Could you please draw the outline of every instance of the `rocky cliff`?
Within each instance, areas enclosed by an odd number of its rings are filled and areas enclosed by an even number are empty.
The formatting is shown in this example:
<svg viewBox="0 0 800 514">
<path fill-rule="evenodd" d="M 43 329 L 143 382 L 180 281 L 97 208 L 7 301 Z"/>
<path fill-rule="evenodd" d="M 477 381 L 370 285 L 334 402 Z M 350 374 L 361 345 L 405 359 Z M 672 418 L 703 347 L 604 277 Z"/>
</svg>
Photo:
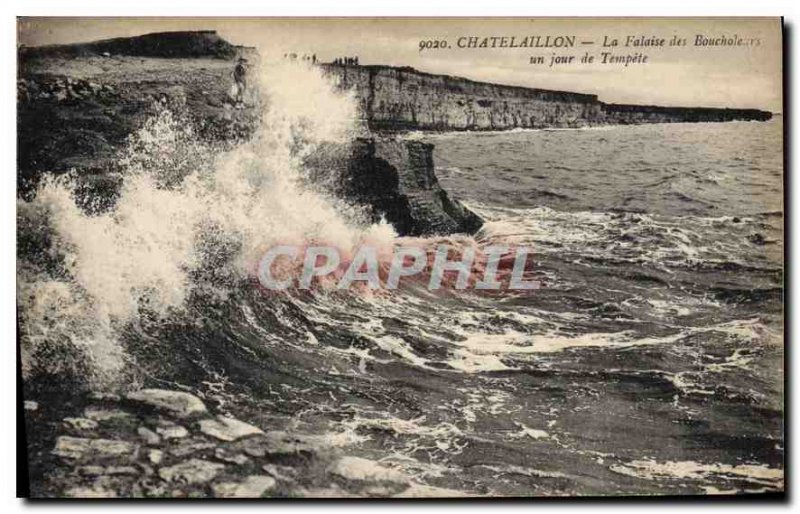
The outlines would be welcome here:
<svg viewBox="0 0 800 514">
<path fill-rule="evenodd" d="M 188 123 L 203 141 L 227 149 L 249 138 L 257 127 L 262 106 L 270 100 L 256 98 L 243 109 L 235 108 L 229 94 L 235 57 L 250 53 L 248 48 L 232 46 L 211 31 L 162 33 L 81 44 L 20 49 L 18 84 L 18 195 L 30 199 L 44 174 L 74 173 L 79 181 L 78 199 L 88 205 L 110 207 L 125 176 L 120 166 L 120 150 L 143 123 L 164 107 L 184 112 Z M 367 138 L 334 152 L 337 175 L 347 187 L 337 188 L 349 202 L 363 205 L 376 217 L 385 216 L 402 235 L 443 234 L 474 231 L 482 224 L 479 218 L 444 193 L 434 175 L 431 145 L 386 139 L 371 141 Z M 318 175 L 319 180 L 326 180 L 325 173 Z"/>
<path fill-rule="evenodd" d="M 53 47 L 41 53 L 29 48 L 20 53 L 17 87 L 18 194 L 25 199 L 33 193 L 43 174 L 62 174 L 74 169 L 80 180 L 106 199 L 114 196 L 114 186 L 120 183 L 119 152 L 130 136 L 162 107 L 184 109 L 199 137 L 206 141 L 233 144 L 251 136 L 259 119 L 255 109 L 234 110 L 228 95 L 232 62 L 212 52 L 204 57 L 176 58 L 147 57 L 123 54 L 97 54 L 87 50 L 92 45 L 82 45 L 80 50 L 70 49 Z M 142 45 L 115 45 L 137 51 Z"/>
<path fill-rule="evenodd" d="M 430 74 L 406 67 L 337 65 L 324 64 L 326 71 L 339 79 L 341 87 L 355 90 L 360 102 L 362 112 L 371 128 L 394 130 L 503 130 L 518 128 L 578 127 L 597 125 L 688 122 L 719 122 L 739 120 L 765 121 L 772 117 L 772 113 L 753 109 L 729 109 L 608 104 L 601 101 L 595 95 L 493 84 L 444 75 Z"/>
</svg>

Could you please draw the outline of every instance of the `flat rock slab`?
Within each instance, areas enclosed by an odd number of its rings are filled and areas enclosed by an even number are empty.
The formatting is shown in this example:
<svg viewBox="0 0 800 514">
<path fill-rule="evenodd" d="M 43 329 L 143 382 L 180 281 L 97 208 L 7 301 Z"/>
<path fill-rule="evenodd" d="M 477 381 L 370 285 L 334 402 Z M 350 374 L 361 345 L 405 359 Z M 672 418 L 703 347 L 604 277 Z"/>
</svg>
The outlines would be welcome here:
<svg viewBox="0 0 800 514">
<path fill-rule="evenodd" d="M 130 475 L 132 476 L 139 475 L 140 471 L 136 467 L 130 466 L 110 466 L 106 467 L 102 466 L 91 465 L 89 466 L 83 466 L 78 468 L 77 470 L 79 474 L 87 476 L 100 476 L 123 475 Z"/>
<path fill-rule="evenodd" d="M 254 426 L 236 419 L 219 416 L 214 419 L 205 419 L 200 421 L 200 430 L 204 433 L 208 435 L 224 441 L 234 441 L 244 437 L 265 434 L 262 430 Z"/>
<path fill-rule="evenodd" d="M 157 427 L 156 432 L 166 439 L 177 439 L 187 437 L 189 433 L 185 427 L 178 425 L 173 426 L 165 427 Z"/>
<path fill-rule="evenodd" d="M 250 459 L 245 455 L 229 449 L 223 448 L 216 448 L 214 455 L 216 459 L 240 465 L 246 464 Z"/>
<path fill-rule="evenodd" d="M 57 440 L 53 453 L 59 457 L 71 459 L 98 458 L 116 458 L 134 455 L 138 448 L 138 445 L 125 441 L 102 439 L 81 438 L 66 436 L 61 436 Z"/>
<path fill-rule="evenodd" d="M 304 488 L 300 488 L 293 494 L 296 496 L 302 498 L 315 498 L 313 499 L 327 498 L 335 499 L 342 498 L 355 498 L 360 497 L 356 494 L 345 490 L 334 484 L 326 489 L 321 487 L 308 489 Z"/>
<path fill-rule="evenodd" d="M 69 489 L 65 492 L 64 496 L 71 498 L 116 498 L 117 496 L 116 492 L 114 491 L 98 487 L 97 488 L 79 487 Z"/>
<path fill-rule="evenodd" d="M 199 439 L 181 439 L 179 444 L 168 449 L 169 454 L 180 458 L 210 449 L 215 447 L 215 443 Z"/>
<path fill-rule="evenodd" d="M 163 468 L 158 471 L 162 479 L 172 482 L 178 482 L 188 484 L 193 484 L 204 483 L 213 480 L 217 475 L 221 471 L 226 467 L 223 464 L 215 463 L 200 459 L 191 459 L 169 467 Z"/>
<path fill-rule="evenodd" d="M 294 468 L 286 466 L 278 466 L 274 464 L 267 464 L 262 466 L 262 469 L 269 474 L 277 479 L 285 481 L 290 482 L 294 480 L 296 476 L 296 471 Z"/>
<path fill-rule="evenodd" d="M 462 491 L 419 484 L 411 484 L 411 486 L 398 494 L 394 495 L 394 497 L 401 498 L 451 498 L 462 497 L 479 496 Z"/>
<path fill-rule="evenodd" d="M 276 485 L 275 479 L 271 477 L 263 475 L 253 475 L 246 478 L 243 482 L 239 483 L 227 482 L 214 485 L 213 490 L 215 496 L 223 498 L 258 498 Z"/>
<path fill-rule="evenodd" d="M 206 407 L 200 399 L 188 393 L 156 389 L 145 389 L 130 393 L 126 397 L 127 400 L 144 404 L 157 409 L 167 412 L 172 415 L 183 418 L 206 413 L 207 411 Z"/>
<path fill-rule="evenodd" d="M 159 435 L 154 432 L 146 427 L 138 427 L 137 434 L 144 440 L 146 444 L 152 445 L 156 445 L 160 443 L 161 439 Z"/>
<path fill-rule="evenodd" d="M 63 420 L 65 424 L 71 428 L 78 430 L 92 430 L 98 427 L 97 422 L 90 419 L 77 417 L 68 417 Z"/>
<path fill-rule="evenodd" d="M 330 472 L 348 480 L 363 481 L 405 483 L 409 481 L 408 477 L 404 474 L 400 472 L 386 467 L 374 461 L 357 457 L 347 456 L 340 459 L 331 466 Z"/>
<path fill-rule="evenodd" d="M 163 451 L 158 449 L 151 449 L 148 453 L 148 459 L 150 463 L 156 465 L 160 464 L 163 458 Z"/>
<path fill-rule="evenodd" d="M 113 420 L 130 419 L 132 416 L 128 413 L 118 409 L 107 409 L 103 408 L 89 407 L 84 412 L 85 417 L 97 422 L 101 422 Z"/>
</svg>

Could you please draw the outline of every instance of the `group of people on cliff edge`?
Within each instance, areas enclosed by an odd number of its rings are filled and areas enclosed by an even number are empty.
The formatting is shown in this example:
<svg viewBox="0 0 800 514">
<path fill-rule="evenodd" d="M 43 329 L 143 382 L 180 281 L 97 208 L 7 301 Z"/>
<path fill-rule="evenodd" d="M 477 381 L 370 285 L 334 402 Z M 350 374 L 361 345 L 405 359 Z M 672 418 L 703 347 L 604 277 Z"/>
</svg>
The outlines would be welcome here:
<svg viewBox="0 0 800 514">
<path fill-rule="evenodd" d="M 341 57 L 333 59 L 333 64 L 342 65 L 359 65 L 359 59 L 356 55 L 355 57 Z"/>
</svg>

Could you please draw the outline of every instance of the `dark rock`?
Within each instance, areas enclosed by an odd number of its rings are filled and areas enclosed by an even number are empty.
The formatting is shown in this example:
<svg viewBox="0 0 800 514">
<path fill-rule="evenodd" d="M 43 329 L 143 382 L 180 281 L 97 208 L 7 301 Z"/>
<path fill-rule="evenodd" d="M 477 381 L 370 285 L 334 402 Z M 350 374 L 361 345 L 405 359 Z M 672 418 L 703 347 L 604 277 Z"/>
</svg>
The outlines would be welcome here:
<svg viewBox="0 0 800 514">
<path fill-rule="evenodd" d="M 433 155 L 433 145 L 424 142 L 383 137 L 385 138 L 358 138 L 349 146 L 324 145 L 305 161 L 310 170 L 311 181 L 351 203 L 366 207 L 368 216 L 374 221 L 385 218 L 401 236 L 446 235 L 457 233 L 475 233 L 482 225 L 483 221 L 457 201 L 452 200 L 441 187 L 434 172 Z"/>
</svg>

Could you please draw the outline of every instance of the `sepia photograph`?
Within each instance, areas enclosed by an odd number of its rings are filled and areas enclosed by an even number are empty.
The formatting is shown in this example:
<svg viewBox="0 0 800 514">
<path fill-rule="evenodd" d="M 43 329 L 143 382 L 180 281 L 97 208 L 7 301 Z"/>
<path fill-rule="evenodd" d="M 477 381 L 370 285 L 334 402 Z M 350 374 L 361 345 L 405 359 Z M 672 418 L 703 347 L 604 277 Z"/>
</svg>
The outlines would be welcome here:
<svg viewBox="0 0 800 514">
<path fill-rule="evenodd" d="M 541 17 L 25 17 L 16 18 L 16 306 L 19 397 L 18 496 L 32 498 L 287 499 L 530 498 L 781 498 L 785 496 L 784 233 L 784 22 L 780 17 Z"/>
</svg>

